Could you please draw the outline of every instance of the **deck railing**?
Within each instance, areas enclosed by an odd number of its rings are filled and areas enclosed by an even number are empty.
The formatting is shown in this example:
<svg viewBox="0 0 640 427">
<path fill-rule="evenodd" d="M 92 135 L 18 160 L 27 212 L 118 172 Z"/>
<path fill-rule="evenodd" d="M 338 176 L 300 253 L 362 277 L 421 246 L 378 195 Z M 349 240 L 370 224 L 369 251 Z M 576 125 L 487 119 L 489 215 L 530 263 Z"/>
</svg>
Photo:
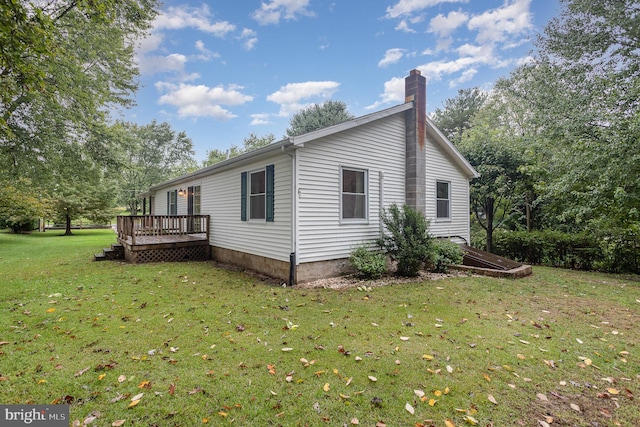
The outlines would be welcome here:
<svg viewBox="0 0 640 427">
<path fill-rule="evenodd" d="M 143 236 L 176 236 L 200 234 L 204 234 L 203 240 L 208 240 L 209 236 L 209 215 L 144 215 L 140 216 L 117 216 L 117 232 L 120 239 L 127 240 L 130 236 L 132 244 L 135 244 L 136 237 Z"/>
</svg>

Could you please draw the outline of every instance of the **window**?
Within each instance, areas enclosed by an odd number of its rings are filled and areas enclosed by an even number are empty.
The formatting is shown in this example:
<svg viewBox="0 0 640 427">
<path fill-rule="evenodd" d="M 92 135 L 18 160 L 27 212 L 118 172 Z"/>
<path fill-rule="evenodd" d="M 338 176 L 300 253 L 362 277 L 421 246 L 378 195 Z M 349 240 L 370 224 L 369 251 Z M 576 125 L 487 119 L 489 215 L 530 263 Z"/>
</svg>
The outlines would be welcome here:
<svg viewBox="0 0 640 427">
<path fill-rule="evenodd" d="M 449 182 L 436 181 L 436 186 L 436 218 L 449 219 L 450 217 L 450 186 Z"/>
<path fill-rule="evenodd" d="M 341 179 L 341 218 L 344 220 L 366 220 L 368 215 L 367 206 L 367 172 L 364 170 L 349 169 L 343 168 Z"/>
<path fill-rule="evenodd" d="M 177 190 L 174 190 L 167 192 L 167 214 L 170 215 L 177 215 Z"/>
<path fill-rule="evenodd" d="M 187 207 L 187 215 L 201 215 L 201 186 L 189 186 L 187 192 L 188 190 Z"/>
<path fill-rule="evenodd" d="M 250 184 L 249 207 L 249 219 L 265 219 L 266 186 L 266 180 L 265 171 L 264 170 L 257 172 L 250 173 Z"/>
<path fill-rule="evenodd" d="M 193 187 L 194 207 L 194 214 L 196 215 L 200 215 L 201 213 L 201 186 L 195 186 Z"/>
<path fill-rule="evenodd" d="M 266 220 L 266 222 L 274 222 L 274 165 L 268 165 L 262 170 L 241 173 L 241 221 L 254 220 Z"/>
</svg>

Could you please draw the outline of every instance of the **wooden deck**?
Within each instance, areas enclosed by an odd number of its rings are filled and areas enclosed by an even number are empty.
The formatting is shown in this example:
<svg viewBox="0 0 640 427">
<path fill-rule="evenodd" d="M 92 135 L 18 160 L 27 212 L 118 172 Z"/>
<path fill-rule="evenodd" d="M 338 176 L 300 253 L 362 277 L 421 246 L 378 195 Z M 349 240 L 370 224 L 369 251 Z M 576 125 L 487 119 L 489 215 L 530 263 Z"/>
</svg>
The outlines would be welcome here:
<svg viewBox="0 0 640 427">
<path fill-rule="evenodd" d="M 206 233 L 193 233 L 191 234 L 183 234 L 145 235 L 140 235 L 136 236 L 134 244 L 132 236 L 127 236 L 119 239 L 121 243 L 125 243 L 132 246 L 135 245 L 143 246 L 150 245 L 160 245 L 170 243 L 178 243 L 207 241 L 208 239 Z"/>
<path fill-rule="evenodd" d="M 162 215 L 158 216 L 150 215 L 143 216 L 117 216 L 117 224 L 118 242 L 124 246 L 124 254 L 126 261 L 134 263 L 191 260 L 204 260 L 210 258 L 209 237 L 209 215 Z"/>
</svg>

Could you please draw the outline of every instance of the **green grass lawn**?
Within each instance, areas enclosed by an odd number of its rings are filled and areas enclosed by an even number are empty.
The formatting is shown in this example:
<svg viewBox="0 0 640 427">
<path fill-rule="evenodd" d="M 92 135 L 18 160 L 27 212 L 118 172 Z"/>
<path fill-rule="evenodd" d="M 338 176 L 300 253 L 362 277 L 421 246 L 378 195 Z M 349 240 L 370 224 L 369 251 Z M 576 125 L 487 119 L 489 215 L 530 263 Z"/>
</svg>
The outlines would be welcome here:
<svg viewBox="0 0 640 427">
<path fill-rule="evenodd" d="M 0 318 L 0 404 L 35 404 L 70 403 L 71 420 L 94 421 L 89 425 L 160 426 L 234 425 L 245 426 L 467 426 L 640 426 L 640 282 L 635 278 L 534 267 L 534 275 L 518 281 L 479 277 L 457 277 L 434 281 L 347 290 L 281 288 L 241 273 L 216 268 L 212 263 L 166 263 L 137 265 L 92 261 L 93 255 L 116 240 L 112 230 L 82 230 L 69 237 L 59 237 L 60 231 L 25 235 L 0 234 L 1 313 Z"/>
</svg>

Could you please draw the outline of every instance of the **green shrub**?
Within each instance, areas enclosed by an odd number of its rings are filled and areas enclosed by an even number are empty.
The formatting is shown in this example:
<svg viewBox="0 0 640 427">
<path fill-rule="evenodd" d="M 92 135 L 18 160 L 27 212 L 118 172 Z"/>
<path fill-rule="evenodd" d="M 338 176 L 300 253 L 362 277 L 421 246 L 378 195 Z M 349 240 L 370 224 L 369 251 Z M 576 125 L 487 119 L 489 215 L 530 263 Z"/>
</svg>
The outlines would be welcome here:
<svg viewBox="0 0 640 427">
<path fill-rule="evenodd" d="M 463 253 L 459 245 L 445 239 L 435 239 L 433 243 L 433 253 L 434 251 L 432 270 L 439 273 L 447 273 L 450 265 L 461 265 L 463 261 Z"/>
<path fill-rule="evenodd" d="M 377 242 L 384 252 L 390 256 L 392 260 L 397 261 L 397 273 L 403 276 L 412 277 L 417 276 L 423 265 L 432 263 L 432 239 L 428 234 L 429 222 L 423 214 L 404 204 L 401 209 L 394 203 L 380 215 L 386 230 Z"/>
<path fill-rule="evenodd" d="M 511 232 L 498 232 L 494 234 L 494 252 L 499 255 L 522 262 L 533 264 L 567 268 L 589 270 L 593 268 L 595 261 L 604 257 L 600 241 L 594 234 L 580 233 L 566 233 L 555 231 L 537 231 L 531 232 L 519 231 Z"/>
<path fill-rule="evenodd" d="M 352 266 L 357 272 L 358 277 L 369 280 L 378 279 L 386 272 L 386 260 L 384 255 L 377 251 L 372 251 L 364 244 L 352 250 L 350 257 L 350 262 Z"/>
</svg>

